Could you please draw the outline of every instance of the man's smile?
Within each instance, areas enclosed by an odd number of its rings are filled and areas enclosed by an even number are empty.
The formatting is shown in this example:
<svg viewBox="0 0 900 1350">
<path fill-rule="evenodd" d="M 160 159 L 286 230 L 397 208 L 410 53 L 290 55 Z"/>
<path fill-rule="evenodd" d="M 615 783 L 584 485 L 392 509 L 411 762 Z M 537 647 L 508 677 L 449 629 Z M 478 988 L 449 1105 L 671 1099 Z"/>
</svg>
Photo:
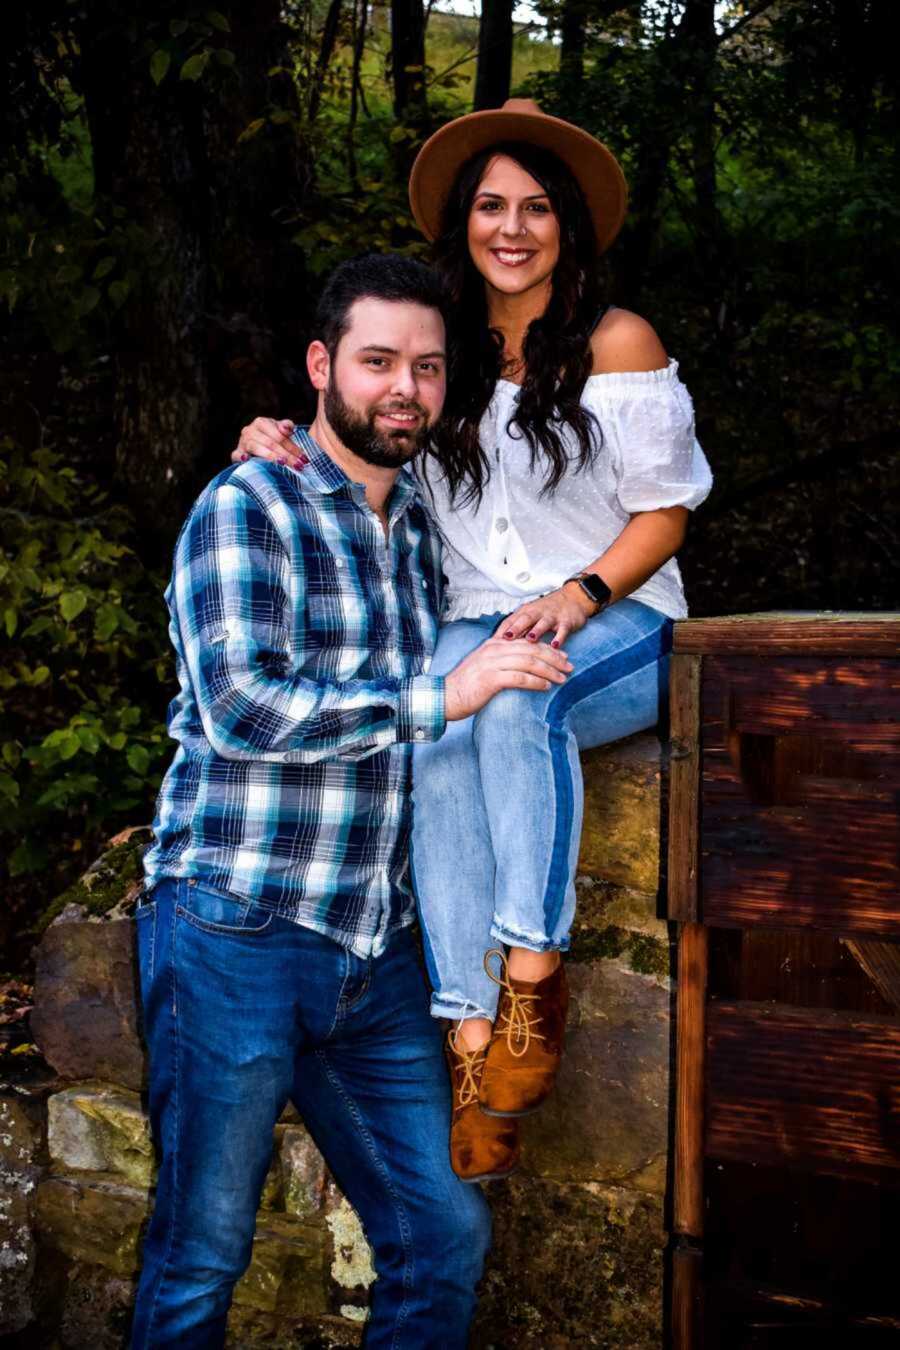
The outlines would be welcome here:
<svg viewBox="0 0 900 1350">
<path fill-rule="evenodd" d="M 411 430 L 422 421 L 422 414 L 414 410 L 387 409 L 376 411 L 376 417 L 385 424 L 399 430 Z"/>
</svg>

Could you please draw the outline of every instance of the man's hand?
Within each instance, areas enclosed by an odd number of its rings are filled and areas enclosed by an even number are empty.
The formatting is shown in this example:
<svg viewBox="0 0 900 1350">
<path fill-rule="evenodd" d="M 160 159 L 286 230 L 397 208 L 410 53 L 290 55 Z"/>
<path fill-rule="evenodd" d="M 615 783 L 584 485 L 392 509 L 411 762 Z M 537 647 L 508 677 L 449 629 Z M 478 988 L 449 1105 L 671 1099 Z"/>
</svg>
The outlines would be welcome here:
<svg viewBox="0 0 900 1350">
<path fill-rule="evenodd" d="M 473 651 L 445 677 L 445 712 L 448 721 L 460 720 L 477 712 L 500 690 L 514 688 L 547 692 L 554 684 L 562 684 L 573 668 L 564 652 L 543 644 L 490 638 Z"/>
<path fill-rule="evenodd" d="M 232 462 L 244 462 L 253 456 L 284 464 L 300 470 L 309 460 L 291 439 L 295 424 L 288 419 L 276 420 L 259 416 L 250 424 L 242 428 L 238 445 L 231 455 Z"/>
<path fill-rule="evenodd" d="M 536 600 L 519 607 L 500 625 L 498 632 L 501 637 L 508 640 L 526 637 L 529 642 L 536 643 L 545 633 L 553 631 L 554 635 L 552 647 L 560 647 L 568 635 L 580 630 L 597 609 L 576 584 L 565 584 L 559 588 Z"/>
</svg>

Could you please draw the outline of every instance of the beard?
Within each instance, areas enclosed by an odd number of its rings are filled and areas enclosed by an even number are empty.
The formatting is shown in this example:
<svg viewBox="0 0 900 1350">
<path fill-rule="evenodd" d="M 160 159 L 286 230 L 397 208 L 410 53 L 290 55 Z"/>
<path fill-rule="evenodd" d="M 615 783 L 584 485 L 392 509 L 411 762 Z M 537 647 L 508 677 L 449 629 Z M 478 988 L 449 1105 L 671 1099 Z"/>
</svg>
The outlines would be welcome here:
<svg viewBox="0 0 900 1350">
<path fill-rule="evenodd" d="M 345 401 L 334 383 L 330 383 L 324 395 L 324 411 L 330 426 L 346 448 L 367 464 L 397 470 L 415 457 L 427 444 L 431 429 L 425 410 L 417 402 L 395 403 L 370 411 L 367 416 L 360 416 Z M 376 415 L 387 412 L 414 412 L 423 419 L 417 429 L 380 431 L 376 428 Z"/>
</svg>

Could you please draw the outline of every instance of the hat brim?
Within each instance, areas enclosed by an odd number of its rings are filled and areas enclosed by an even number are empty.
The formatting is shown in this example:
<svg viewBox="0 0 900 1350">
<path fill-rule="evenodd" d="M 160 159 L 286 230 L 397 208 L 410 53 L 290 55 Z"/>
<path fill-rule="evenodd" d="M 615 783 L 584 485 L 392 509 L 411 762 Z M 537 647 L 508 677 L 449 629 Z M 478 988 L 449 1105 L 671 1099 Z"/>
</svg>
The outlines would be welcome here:
<svg viewBox="0 0 900 1350">
<path fill-rule="evenodd" d="M 621 228 L 627 209 L 627 184 L 617 160 L 604 144 L 572 123 L 544 114 L 532 114 L 499 109 L 470 113 L 442 126 L 422 147 L 413 166 L 409 186 L 410 206 L 418 227 L 430 242 L 440 235 L 449 192 L 462 166 L 473 156 L 500 142 L 521 141 L 549 150 L 567 165 L 580 187 L 593 223 L 600 253 L 609 248 Z"/>
</svg>

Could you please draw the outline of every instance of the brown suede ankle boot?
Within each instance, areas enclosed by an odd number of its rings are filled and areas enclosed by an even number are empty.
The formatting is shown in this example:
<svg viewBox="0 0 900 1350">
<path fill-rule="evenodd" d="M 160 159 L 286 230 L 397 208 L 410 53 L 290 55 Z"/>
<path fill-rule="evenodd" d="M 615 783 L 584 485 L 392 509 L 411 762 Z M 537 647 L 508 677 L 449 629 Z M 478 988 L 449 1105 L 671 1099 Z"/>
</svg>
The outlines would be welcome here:
<svg viewBox="0 0 900 1350">
<path fill-rule="evenodd" d="M 455 1032 L 451 1030 L 447 1038 L 447 1055 L 450 1068 L 453 1093 L 453 1107 L 450 1137 L 451 1166 L 457 1176 L 468 1183 L 502 1178 L 514 1171 L 518 1164 L 520 1155 L 517 1123 L 509 1120 L 498 1120 L 484 1114 L 479 1106 L 478 1093 L 487 1047 L 471 1052 L 456 1047 Z"/>
<path fill-rule="evenodd" d="M 539 1107 L 552 1090 L 561 1059 L 568 1002 L 568 987 L 562 960 L 552 973 L 538 982 L 531 983 L 510 978 L 505 955 L 499 951 L 490 951 L 485 958 L 485 969 L 501 987 L 500 1005 L 479 1086 L 479 1100 L 483 1113 L 499 1117 L 513 1117 L 528 1114 Z M 501 973 L 499 979 L 490 967 L 490 960 L 499 956 Z"/>
</svg>

